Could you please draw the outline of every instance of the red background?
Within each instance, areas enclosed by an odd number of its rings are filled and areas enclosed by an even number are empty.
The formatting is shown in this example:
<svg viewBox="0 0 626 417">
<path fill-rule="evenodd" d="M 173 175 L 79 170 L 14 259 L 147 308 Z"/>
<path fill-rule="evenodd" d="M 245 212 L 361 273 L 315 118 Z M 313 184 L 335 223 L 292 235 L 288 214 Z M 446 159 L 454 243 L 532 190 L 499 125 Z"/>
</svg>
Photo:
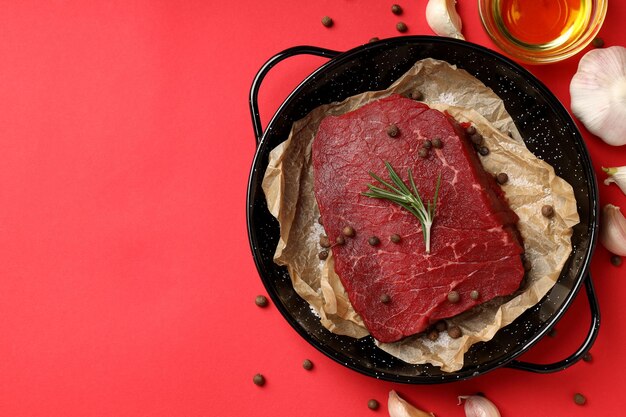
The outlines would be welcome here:
<svg viewBox="0 0 626 417">
<path fill-rule="evenodd" d="M 295 333 L 273 306 L 259 310 L 253 298 L 264 291 L 251 257 L 246 235 L 245 197 L 248 172 L 255 150 L 247 103 L 248 88 L 257 69 L 276 51 L 305 43 L 345 51 L 374 37 L 396 37 L 395 22 L 406 21 L 410 34 L 432 34 L 424 19 L 426 0 L 400 3 L 406 11 L 400 19 L 389 12 L 391 3 L 373 0 L 265 1 L 116 1 L 80 2 L 55 0 L 46 2 L 1 2 L 0 39 L 0 416 L 344 416 L 387 415 L 386 410 L 368 411 L 367 400 L 374 397 L 385 404 L 388 391 L 394 388 L 410 401 L 441 416 L 463 416 L 455 396 L 482 390 L 499 406 L 504 416 L 609 416 L 622 414 L 621 385 L 626 367 L 618 357 L 626 351 L 623 325 L 626 266 L 612 267 L 607 250 L 598 246 L 591 266 L 603 315 L 592 363 L 581 362 L 562 372 L 542 376 L 504 368 L 466 382 L 429 386 L 396 385 L 362 376 L 324 357 Z M 588 307 L 582 292 L 557 328 L 557 337 L 544 339 L 523 359 L 546 362 L 564 358 L 580 344 L 588 324 Z M 299 57 L 279 65 L 267 78 L 259 98 L 265 122 L 295 85 L 325 60 Z M 569 107 L 568 84 L 577 67 L 580 54 L 564 63 L 529 68 Z M 582 130 L 601 181 L 601 166 L 626 165 L 626 150 L 609 146 Z M 612 1 L 601 35 L 608 45 L 625 44 L 626 2 Z M 475 1 L 459 1 L 467 40 L 494 48 L 480 25 Z M 601 204 L 626 205 L 626 197 L 614 186 L 600 185 Z M 267 384 L 262 389 L 251 383 L 256 372 L 266 374 Z M 573 393 L 584 392 L 589 402 L 583 407 L 573 404 Z M 330 30 L 319 24 L 322 15 L 331 15 L 337 23 Z M 316 363 L 311 373 L 300 366 L 305 357 Z"/>
</svg>

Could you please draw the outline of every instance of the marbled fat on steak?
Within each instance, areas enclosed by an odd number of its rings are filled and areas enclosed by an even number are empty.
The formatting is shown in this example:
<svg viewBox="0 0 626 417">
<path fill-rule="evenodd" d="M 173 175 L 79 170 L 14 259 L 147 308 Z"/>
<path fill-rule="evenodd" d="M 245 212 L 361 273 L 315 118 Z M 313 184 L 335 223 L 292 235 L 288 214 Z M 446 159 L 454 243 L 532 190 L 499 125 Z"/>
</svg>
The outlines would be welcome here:
<svg viewBox="0 0 626 417">
<path fill-rule="evenodd" d="M 449 116 L 418 102 L 396 95 L 373 102 L 345 115 L 326 117 L 321 123 L 312 148 L 315 192 L 325 230 L 333 243 L 345 226 L 352 226 L 357 233 L 343 245 L 335 245 L 332 250 L 336 271 L 348 293 L 351 303 L 362 318 L 371 335 L 381 342 L 392 342 L 423 331 L 437 320 L 451 317 L 498 296 L 509 295 L 519 288 L 524 272 L 521 256 L 523 252 L 516 226 L 518 218 L 506 203 L 502 191 L 491 176 L 484 171 L 462 128 Z M 362 195 L 373 180 L 367 172 L 373 172 L 385 179 L 389 178 L 383 162 L 387 160 L 408 185 L 408 168 L 412 170 L 419 192 L 424 200 L 432 200 L 438 174 L 442 177 L 435 218 L 431 231 L 431 253 L 427 255 L 419 221 L 415 216 L 390 201 L 375 199 Z M 426 159 L 417 155 L 424 141 L 439 138 L 444 145 L 439 149 L 431 148 Z M 387 128 L 393 123 L 400 129 L 396 138 L 387 135 Z M 456 303 L 450 303 L 447 296 L 452 291 L 458 292 L 461 299 Z M 374 235 L 381 242 L 373 247 L 367 240 Z M 392 234 L 402 236 L 398 244 L 389 240 Z M 469 296 L 474 289 L 480 296 L 475 301 Z M 389 303 L 380 301 L 383 294 L 389 295 Z"/>
</svg>

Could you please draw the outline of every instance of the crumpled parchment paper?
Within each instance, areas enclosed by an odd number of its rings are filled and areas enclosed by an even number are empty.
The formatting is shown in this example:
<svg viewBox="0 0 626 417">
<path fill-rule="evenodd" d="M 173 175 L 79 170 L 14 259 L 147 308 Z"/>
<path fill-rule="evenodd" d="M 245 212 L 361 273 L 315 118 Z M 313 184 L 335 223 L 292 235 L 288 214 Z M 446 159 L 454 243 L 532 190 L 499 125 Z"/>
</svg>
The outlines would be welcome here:
<svg viewBox="0 0 626 417">
<path fill-rule="evenodd" d="M 332 255 L 325 261 L 318 260 L 319 236 L 326 234 L 318 221 L 319 213 L 314 195 L 311 146 L 321 120 L 326 116 L 346 113 L 372 101 L 394 94 L 408 95 L 419 91 L 428 105 L 442 111 L 447 111 L 459 122 L 471 122 L 484 137 L 491 154 L 480 159 L 486 171 L 493 174 L 506 172 L 510 179 L 502 187 L 510 206 L 520 218 L 518 228 L 523 238 L 527 259 L 533 264 L 521 289 L 511 296 L 492 300 L 447 320 L 448 326 L 456 325 L 462 328 L 463 336 L 454 340 L 443 331 L 435 342 L 421 335 L 415 335 L 393 343 L 377 343 L 378 347 L 404 361 L 414 364 L 430 363 L 447 372 L 453 372 L 463 367 L 463 356 L 473 343 L 490 340 L 499 329 L 507 325 L 540 300 L 555 283 L 571 251 L 572 227 L 579 221 L 574 194 L 571 186 L 555 174 L 553 168 L 527 150 L 512 120 L 499 97 L 470 74 L 442 61 L 426 59 L 420 61 L 386 90 L 362 93 L 340 102 L 320 106 L 295 123 L 287 140 L 272 150 L 263 183 L 269 210 L 280 222 L 280 238 L 273 261 L 287 267 L 295 290 L 320 316 L 321 324 L 333 333 L 359 338 L 369 335 L 359 315 L 355 312 L 335 271 Z M 541 214 L 542 205 L 553 205 L 556 214 L 549 220 Z"/>
</svg>

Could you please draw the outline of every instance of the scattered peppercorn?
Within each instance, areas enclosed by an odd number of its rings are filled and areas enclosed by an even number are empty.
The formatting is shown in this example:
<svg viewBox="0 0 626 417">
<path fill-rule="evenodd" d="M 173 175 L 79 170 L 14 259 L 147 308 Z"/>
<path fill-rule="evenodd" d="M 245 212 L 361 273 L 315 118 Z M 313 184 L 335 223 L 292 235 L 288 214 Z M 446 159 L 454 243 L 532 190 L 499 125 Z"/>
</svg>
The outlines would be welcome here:
<svg viewBox="0 0 626 417">
<path fill-rule="evenodd" d="M 508 175 L 505 173 L 498 173 L 496 177 L 496 180 L 498 184 L 502 185 L 508 182 Z"/>
<path fill-rule="evenodd" d="M 435 324 L 435 329 L 440 332 L 447 330 L 447 324 L 445 321 L 441 320 L 436 323 Z"/>
<path fill-rule="evenodd" d="M 479 133 L 476 132 L 474 128 L 474 133 L 472 134 L 470 134 L 470 140 L 473 144 L 478 145 L 482 145 L 484 141 L 484 140 L 483 136 Z"/>
<path fill-rule="evenodd" d="M 483 146 L 478 149 L 479 153 L 483 156 L 487 156 L 490 152 L 488 148 Z"/>
<path fill-rule="evenodd" d="M 573 398 L 576 405 L 584 405 L 586 402 L 586 397 L 583 395 L 579 393 L 576 393 Z"/>
<path fill-rule="evenodd" d="M 328 236 L 321 236 L 320 239 L 319 243 L 321 247 L 325 248 L 329 248 L 331 245 Z"/>
<path fill-rule="evenodd" d="M 401 15 L 403 12 L 403 10 L 401 6 L 397 4 L 393 4 L 391 7 L 391 10 L 393 14 L 397 15 Z"/>
<path fill-rule="evenodd" d="M 591 353 L 589 352 L 588 352 L 584 354 L 582 358 L 583 360 L 584 361 L 590 363 L 588 362 L 592 362 L 593 358 Z"/>
<path fill-rule="evenodd" d="M 433 329 L 427 333 L 427 338 L 432 341 L 436 341 L 439 337 L 439 333 L 437 330 Z"/>
<path fill-rule="evenodd" d="M 432 141 L 432 146 L 435 148 L 439 149 L 443 147 L 443 144 L 440 138 L 434 138 Z"/>
<path fill-rule="evenodd" d="M 321 260 L 326 260 L 328 257 L 329 256 L 329 252 L 327 250 L 323 250 L 318 253 L 318 258 Z"/>
<path fill-rule="evenodd" d="M 380 301 L 384 304 L 386 304 L 390 302 L 391 300 L 390 296 L 387 294 L 382 294 L 380 297 Z"/>
<path fill-rule="evenodd" d="M 355 234 L 355 229 L 351 226 L 345 226 L 342 230 L 343 235 L 349 237 L 353 237 Z"/>
<path fill-rule="evenodd" d="M 333 19 L 328 16 L 324 16 L 321 20 L 322 25 L 329 28 L 333 26 L 334 22 Z"/>
<path fill-rule="evenodd" d="M 430 140 L 425 140 L 423 144 L 422 145 L 423 148 L 428 149 L 432 148 L 433 144 L 432 143 Z"/>
<path fill-rule="evenodd" d="M 397 137 L 399 133 L 399 128 L 394 124 L 393 124 L 389 126 L 386 131 L 389 137 Z"/>
<path fill-rule="evenodd" d="M 612 255 L 610 259 L 612 265 L 617 267 L 621 265 L 622 263 L 622 257 L 618 255 Z"/>
<path fill-rule="evenodd" d="M 418 152 L 418 156 L 421 158 L 427 158 L 429 154 L 429 152 L 427 148 L 420 148 Z"/>
<path fill-rule="evenodd" d="M 470 293 L 470 298 L 473 300 L 477 300 L 479 297 L 479 292 L 476 290 L 472 290 Z"/>
<path fill-rule="evenodd" d="M 318 223 L 321 225 L 323 225 L 322 218 L 320 215 L 318 218 Z"/>
<path fill-rule="evenodd" d="M 456 339 L 462 336 L 462 332 L 459 326 L 452 326 L 447 330 L 448 332 L 448 334 L 451 338 Z"/>
<path fill-rule="evenodd" d="M 541 210 L 542 215 L 547 218 L 551 218 L 554 214 L 554 210 L 553 206 L 549 205 L 544 205 Z"/>
<path fill-rule="evenodd" d="M 476 133 L 476 129 L 475 126 L 471 125 L 470 126 L 466 128 L 466 134 L 470 136 Z"/>
<path fill-rule="evenodd" d="M 369 409 L 373 410 L 377 410 L 378 409 L 380 405 L 378 401 L 374 399 L 370 399 L 367 404 Z"/>
<path fill-rule="evenodd" d="M 265 383 L 265 379 L 263 375 L 261 374 L 255 374 L 253 378 L 253 383 L 258 386 L 263 386 Z"/>
<path fill-rule="evenodd" d="M 338 236 L 335 240 L 336 244 L 339 245 L 344 245 L 345 243 L 345 238 L 342 236 Z"/>
<path fill-rule="evenodd" d="M 302 364 L 303 368 L 306 370 L 311 370 L 313 367 L 314 366 L 311 360 L 307 359 L 305 359 Z"/>
<path fill-rule="evenodd" d="M 371 43 L 376 42 L 380 40 L 378 37 L 373 37 L 369 39 L 369 43 Z"/>
<path fill-rule="evenodd" d="M 553 338 L 556 337 L 557 333 L 557 329 L 556 328 L 552 328 L 548 333 L 548 336 Z"/>
<path fill-rule="evenodd" d="M 407 25 L 403 22 L 399 22 L 396 24 L 396 28 L 399 32 L 403 33 L 407 31 L 408 29 Z"/>
<path fill-rule="evenodd" d="M 460 296 L 458 292 L 456 291 L 452 291 L 448 293 L 447 298 L 450 303 L 458 303 L 460 300 Z"/>
<path fill-rule="evenodd" d="M 597 37 L 592 40 L 592 45 L 597 48 L 600 48 L 604 46 L 604 40 L 601 38 Z"/>
<path fill-rule="evenodd" d="M 401 238 L 398 234 L 394 234 L 390 236 L 390 241 L 397 244 L 401 242 Z"/>
<path fill-rule="evenodd" d="M 255 299 L 255 304 L 258 306 L 263 308 L 268 306 L 269 303 L 267 298 L 263 295 L 257 295 Z"/>
<path fill-rule="evenodd" d="M 375 236 L 371 236 L 368 240 L 368 243 L 372 246 L 376 246 L 380 244 L 380 240 L 379 238 Z"/>
</svg>

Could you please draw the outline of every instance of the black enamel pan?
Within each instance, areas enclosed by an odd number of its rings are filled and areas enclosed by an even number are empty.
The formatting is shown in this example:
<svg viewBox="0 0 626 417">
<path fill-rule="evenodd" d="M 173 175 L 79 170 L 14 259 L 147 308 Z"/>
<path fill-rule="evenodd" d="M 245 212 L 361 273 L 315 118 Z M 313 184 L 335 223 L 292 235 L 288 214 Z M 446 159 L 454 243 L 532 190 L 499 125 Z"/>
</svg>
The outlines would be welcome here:
<svg viewBox="0 0 626 417">
<path fill-rule="evenodd" d="M 466 42 L 436 37 L 412 36 L 394 38 L 364 45 L 343 53 L 314 47 L 302 46 L 289 49 L 275 55 L 257 73 L 250 92 L 250 105 L 257 148 L 249 178 L 247 201 L 247 216 L 249 239 L 254 259 L 262 281 L 276 306 L 291 326 L 312 345 L 337 362 L 361 373 L 385 380 L 414 384 L 448 382 L 474 377 L 503 366 L 534 372 L 547 373 L 562 370 L 579 360 L 589 349 L 596 338 L 599 326 L 599 311 L 589 271 L 590 261 L 596 240 L 598 225 L 598 194 L 596 180 L 589 156 L 581 135 L 565 108 L 545 86 L 521 66 L 486 48 Z M 297 295 L 293 289 L 286 269 L 273 263 L 272 258 L 279 236 L 279 225 L 267 209 L 261 184 L 271 150 L 287 138 L 292 124 L 319 105 L 341 100 L 364 91 L 385 89 L 417 61 L 428 57 L 443 60 L 462 68 L 479 79 L 501 97 L 530 151 L 553 166 L 557 174 L 569 182 L 574 188 L 581 223 L 574 227 L 572 238 L 573 251 L 553 289 L 533 308 L 528 310 L 510 325 L 500 330 L 491 341 L 474 345 L 466 354 L 464 367 L 457 372 L 447 373 L 432 365 L 410 365 L 378 349 L 370 336 L 359 340 L 333 334 L 322 327 L 306 302 Z M 591 314 L 590 329 L 582 345 L 567 358 L 551 364 L 534 364 L 515 360 L 542 338 L 563 315 L 582 286 L 586 288 Z M 325 57 L 330 60 L 308 76 L 286 99 L 263 132 L 257 105 L 258 90 L 267 72 L 280 61 L 302 53 Z"/>
</svg>

